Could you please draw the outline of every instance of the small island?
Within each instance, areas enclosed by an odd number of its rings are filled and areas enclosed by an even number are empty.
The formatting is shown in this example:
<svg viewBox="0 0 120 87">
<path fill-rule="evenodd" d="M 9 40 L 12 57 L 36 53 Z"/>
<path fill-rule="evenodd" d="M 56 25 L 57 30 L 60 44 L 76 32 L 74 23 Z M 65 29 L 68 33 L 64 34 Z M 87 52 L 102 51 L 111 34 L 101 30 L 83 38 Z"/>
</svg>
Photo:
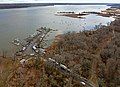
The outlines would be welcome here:
<svg viewBox="0 0 120 87">
<path fill-rule="evenodd" d="M 61 16 L 65 16 L 75 18 L 85 18 L 83 17 L 81 16 L 88 15 L 88 13 L 81 13 L 69 12 L 58 12 L 54 15 Z"/>
</svg>

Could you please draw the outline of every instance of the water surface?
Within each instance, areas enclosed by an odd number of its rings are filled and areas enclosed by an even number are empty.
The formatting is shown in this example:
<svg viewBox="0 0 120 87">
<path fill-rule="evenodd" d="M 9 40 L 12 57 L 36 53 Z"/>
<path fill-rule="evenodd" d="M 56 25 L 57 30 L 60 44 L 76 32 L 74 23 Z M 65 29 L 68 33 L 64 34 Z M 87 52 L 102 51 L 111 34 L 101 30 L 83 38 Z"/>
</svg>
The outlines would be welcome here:
<svg viewBox="0 0 120 87">
<path fill-rule="evenodd" d="M 29 34 L 33 34 L 37 28 L 42 27 L 47 27 L 58 30 L 58 31 L 54 33 L 51 37 L 52 38 L 54 38 L 55 35 L 64 33 L 70 31 L 80 31 L 84 29 L 90 30 L 88 29 L 93 29 L 95 25 L 97 25 L 101 23 L 104 25 L 105 25 L 109 22 L 113 21 L 114 19 L 115 18 L 104 17 L 98 16 L 94 14 L 84 16 L 87 18 L 85 19 L 73 18 L 61 16 L 55 16 L 54 14 L 59 11 L 73 11 L 77 13 L 84 11 L 95 11 L 99 12 L 105 9 L 110 7 L 103 5 L 93 5 L 95 6 L 89 5 L 54 5 L 56 6 L 52 6 L 34 7 L 26 8 L 8 9 L 1 9 L 0 12 L 0 49 L 3 50 L 11 50 L 9 49 L 11 45 L 11 43 L 10 45 L 11 40 L 18 37 L 18 38 L 23 39 L 29 35 Z"/>
</svg>

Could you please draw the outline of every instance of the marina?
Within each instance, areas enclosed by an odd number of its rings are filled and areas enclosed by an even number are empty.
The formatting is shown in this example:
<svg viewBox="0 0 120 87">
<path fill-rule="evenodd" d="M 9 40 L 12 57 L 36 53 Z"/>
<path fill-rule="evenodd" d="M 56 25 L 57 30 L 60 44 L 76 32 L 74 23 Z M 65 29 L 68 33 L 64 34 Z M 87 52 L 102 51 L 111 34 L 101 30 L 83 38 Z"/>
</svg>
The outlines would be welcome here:
<svg viewBox="0 0 120 87">
<path fill-rule="evenodd" d="M 44 40 L 46 37 L 46 36 L 52 29 L 49 28 L 49 29 L 45 27 L 42 27 L 36 30 L 38 32 L 36 34 L 30 35 L 29 34 L 29 38 L 28 36 L 25 40 L 26 41 L 24 46 L 23 44 L 22 47 L 18 48 L 21 50 L 16 51 L 14 55 L 15 56 L 24 56 L 22 55 L 27 56 L 34 56 L 38 54 L 43 55 L 41 54 L 45 54 L 45 50 L 44 46 L 39 46 L 43 44 Z M 15 45 L 17 44 L 15 43 L 20 44 L 20 40 L 19 42 L 18 38 L 14 40 L 13 43 Z M 18 44 L 17 46 L 19 46 Z"/>
</svg>

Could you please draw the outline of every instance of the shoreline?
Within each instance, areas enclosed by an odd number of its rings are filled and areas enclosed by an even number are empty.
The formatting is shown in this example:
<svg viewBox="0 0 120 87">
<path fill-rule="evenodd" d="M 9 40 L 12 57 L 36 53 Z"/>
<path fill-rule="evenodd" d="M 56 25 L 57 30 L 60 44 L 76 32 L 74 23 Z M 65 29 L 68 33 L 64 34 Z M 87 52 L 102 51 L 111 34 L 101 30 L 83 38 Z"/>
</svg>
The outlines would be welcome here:
<svg viewBox="0 0 120 87">
<path fill-rule="evenodd" d="M 0 9 L 7 9 L 20 8 L 24 8 L 33 7 L 44 6 L 48 6 L 61 5 L 111 5 L 109 6 L 116 4 L 114 3 L 0 3 Z"/>
</svg>

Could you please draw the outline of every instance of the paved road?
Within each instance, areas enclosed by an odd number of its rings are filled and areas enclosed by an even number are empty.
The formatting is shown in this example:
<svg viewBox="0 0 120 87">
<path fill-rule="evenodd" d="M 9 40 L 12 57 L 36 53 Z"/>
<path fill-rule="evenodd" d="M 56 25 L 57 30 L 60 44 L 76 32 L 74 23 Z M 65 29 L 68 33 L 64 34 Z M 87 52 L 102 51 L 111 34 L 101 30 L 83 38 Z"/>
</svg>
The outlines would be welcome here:
<svg viewBox="0 0 120 87">
<path fill-rule="evenodd" d="M 72 77 L 73 79 L 77 81 L 81 84 L 84 83 L 82 84 L 86 86 L 84 87 L 95 87 L 94 84 L 85 78 L 80 76 L 80 75 L 73 73 L 72 70 L 68 69 L 64 69 L 64 67 L 61 67 L 60 64 L 54 61 L 52 61 L 48 59 L 49 60 L 45 60 L 46 67 L 47 66 L 54 68 L 53 67 L 59 70 L 59 71 L 65 75 Z"/>
</svg>

